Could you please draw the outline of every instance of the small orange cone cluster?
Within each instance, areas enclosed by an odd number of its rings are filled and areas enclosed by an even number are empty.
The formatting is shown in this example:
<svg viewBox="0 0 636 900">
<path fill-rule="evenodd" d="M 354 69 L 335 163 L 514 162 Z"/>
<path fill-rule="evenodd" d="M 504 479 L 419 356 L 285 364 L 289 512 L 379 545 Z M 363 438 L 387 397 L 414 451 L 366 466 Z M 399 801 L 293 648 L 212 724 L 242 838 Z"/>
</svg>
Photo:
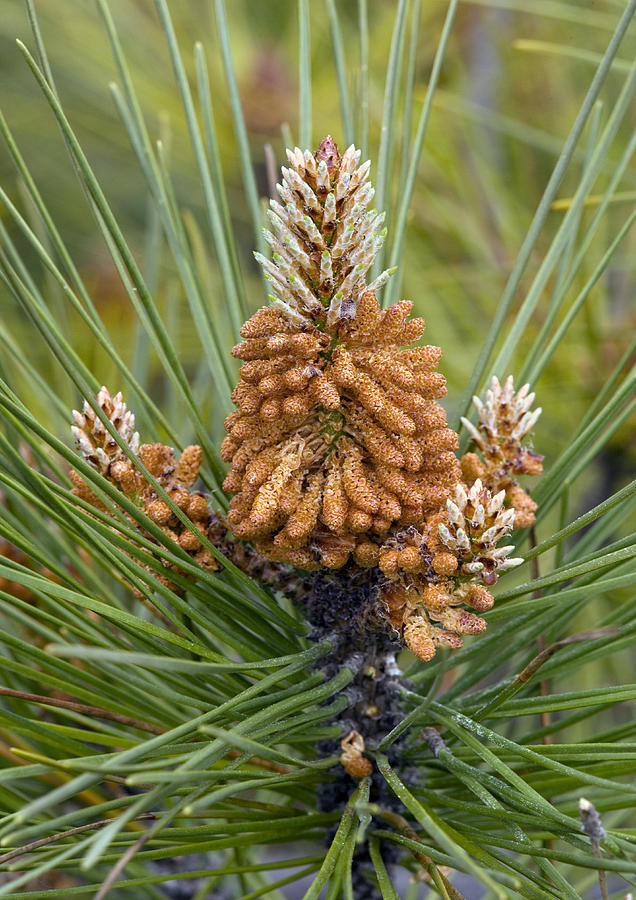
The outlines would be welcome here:
<svg viewBox="0 0 636 900">
<path fill-rule="evenodd" d="M 73 411 L 75 422 L 72 430 L 78 449 L 90 465 L 102 474 L 133 502 L 197 563 L 205 569 L 214 570 L 219 566 L 210 551 L 202 546 L 197 536 L 174 515 L 167 503 L 158 497 L 155 489 L 137 469 L 121 447 L 108 432 L 89 404 L 85 402 L 83 412 Z M 112 397 L 106 388 L 102 387 L 97 397 L 97 404 L 109 419 L 132 453 L 139 459 L 174 502 L 204 534 L 210 522 L 210 514 L 205 496 L 191 488 L 197 478 L 201 460 L 201 448 L 197 445 L 186 447 L 177 460 L 173 449 L 159 443 L 139 445 L 139 436 L 134 430 L 134 415 L 128 411 L 120 393 Z M 72 470 L 70 476 L 77 496 L 104 512 L 106 507 L 76 471 Z M 169 578 L 170 567 L 166 566 L 166 575 L 157 576 L 161 582 L 176 592 L 181 592 Z M 152 537 L 141 528 L 145 538 Z"/>
<path fill-rule="evenodd" d="M 541 471 L 541 457 L 521 444 L 538 419 L 541 410 L 530 410 L 534 397 L 527 384 L 516 393 L 511 375 L 502 387 L 494 377 L 485 403 L 473 398 L 481 420 L 476 428 L 466 419 L 461 420 L 483 454 L 483 461 L 474 453 L 465 454 L 460 461 L 465 483 L 458 483 L 446 501 L 445 508 L 431 515 L 419 526 L 390 536 L 381 549 L 378 564 L 387 579 L 379 592 L 388 620 L 401 633 L 406 644 L 422 661 L 432 659 L 438 646 L 457 648 L 462 645 L 462 635 L 479 633 L 486 628 L 486 621 L 471 611 L 487 611 L 495 601 L 488 588 L 495 584 L 499 575 L 524 561 L 510 556 L 514 547 L 499 544 L 514 529 L 533 524 L 536 505 L 515 480 L 515 474 L 535 475 Z"/>
<path fill-rule="evenodd" d="M 259 258 L 276 291 L 272 306 L 258 310 L 241 329 L 244 340 L 232 353 L 245 362 L 233 399 L 238 408 L 225 422 L 228 433 L 220 453 L 232 466 L 224 485 L 234 495 L 227 520 L 235 536 L 253 541 L 265 557 L 307 569 L 342 567 L 352 556 L 360 565 L 376 564 L 380 547 L 390 529 L 418 523 L 440 508 L 459 478 L 456 434 L 446 427 L 446 415 L 436 400 L 447 392 L 444 377 L 435 371 L 442 351 L 432 346 L 404 349 L 422 336 L 424 320 L 408 318 L 413 304 L 403 301 L 382 312 L 374 290 L 387 274 L 368 286 L 364 277 L 383 239 L 378 213 L 364 211 L 373 194 L 366 180 L 369 165 L 358 166 L 359 153 L 351 148 L 341 157 L 328 137 L 314 156 L 297 150 L 289 154 L 291 166 L 278 190 L 286 207 L 274 203 L 273 262 Z"/>
<path fill-rule="evenodd" d="M 462 484 L 455 486 L 454 499 L 448 498 L 445 509 L 429 518 L 421 531 L 414 527 L 385 543 L 380 553 L 379 566 L 388 580 L 380 592 L 391 625 L 402 630 L 405 642 L 420 659 L 431 659 L 439 645 L 455 648 L 462 646 L 461 635 L 479 633 L 486 628 L 486 621 L 461 607 L 467 606 L 476 611 L 484 611 L 492 607 L 494 599 L 485 586 L 494 584 L 499 574 L 519 564 L 524 560 L 509 557 L 514 547 L 496 545 L 512 531 L 515 515 L 514 509 L 504 509 L 505 491 L 493 497 L 478 480 L 468 492 Z M 477 577 L 483 584 L 474 583 Z"/>
</svg>

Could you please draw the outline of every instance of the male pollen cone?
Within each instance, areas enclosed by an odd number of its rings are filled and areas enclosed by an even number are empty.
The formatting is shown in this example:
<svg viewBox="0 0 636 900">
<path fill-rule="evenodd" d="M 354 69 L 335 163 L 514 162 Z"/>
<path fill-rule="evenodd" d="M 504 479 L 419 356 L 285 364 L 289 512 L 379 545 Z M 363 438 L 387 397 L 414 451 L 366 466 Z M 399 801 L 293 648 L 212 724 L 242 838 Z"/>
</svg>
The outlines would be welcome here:
<svg viewBox="0 0 636 900">
<path fill-rule="evenodd" d="M 377 565 L 380 545 L 391 528 L 419 524 L 442 506 L 461 476 L 456 456 L 457 434 L 446 426 L 446 415 L 436 400 L 446 393 L 445 377 L 435 371 L 442 352 L 437 346 L 410 347 L 425 331 L 422 318 L 408 319 L 413 304 L 403 300 L 381 311 L 376 294 L 392 273 L 384 272 L 369 285 L 365 278 L 384 240 L 383 215 L 368 209 L 374 192 L 368 179 L 369 163 L 359 164 L 360 154 L 352 145 L 341 157 L 333 139 L 327 135 L 316 152 L 288 151 L 289 168 L 283 168 L 278 201 L 271 201 L 271 231 L 266 232 L 273 259 L 256 254 L 272 287 L 271 306 L 261 308 L 245 323 L 233 355 L 244 361 L 232 399 L 238 409 L 227 418 L 222 457 L 232 465 L 224 486 L 233 496 L 227 521 L 235 536 L 253 541 L 264 556 L 305 569 L 342 567 L 352 555 L 361 566 Z"/>
</svg>

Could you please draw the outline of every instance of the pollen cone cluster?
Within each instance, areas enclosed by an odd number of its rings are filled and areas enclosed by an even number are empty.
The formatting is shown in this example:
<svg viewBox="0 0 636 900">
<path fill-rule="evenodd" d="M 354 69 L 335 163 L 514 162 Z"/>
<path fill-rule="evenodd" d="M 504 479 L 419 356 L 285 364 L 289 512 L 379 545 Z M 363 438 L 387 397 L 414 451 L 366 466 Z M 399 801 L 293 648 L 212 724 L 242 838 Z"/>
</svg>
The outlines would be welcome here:
<svg viewBox="0 0 636 900">
<path fill-rule="evenodd" d="M 445 413 L 436 400 L 447 392 L 444 377 L 435 371 L 442 351 L 430 345 L 407 349 L 423 335 L 424 320 L 408 318 L 412 304 L 403 300 L 382 312 L 375 293 L 389 273 L 367 286 L 366 275 L 383 240 L 380 215 L 367 209 L 374 192 L 367 180 L 369 164 L 359 165 L 359 152 L 350 147 L 341 158 L 331 138 L 325 138 L 316 153 L 289 152 L 290 169 L 284 169 L 279 193 L 282 203 L 272 202 L 272 232 L 266 234 L 273 251 L 272 261 L 258 257 L 275 292 L 271 306 L 258 310 L 242 327 L 243 340 L 232 352 L 244 362 L 233 399 L 238 409 L 227 418 L 222 457 L 232 465 L 224 487 L 234 494 L 227 521 L 235 536 L 253 541 L 265 557 L 306 569 L 342 567 L 352 555 L 360 565 L 374 566 L 389 531 L 420 523 L 441 508 L 461 476 L 456 456 L 457 435 L 446 426 Z"/>
<path fill-rule="evenodd" d="M 495 493 L 504 489 L 507 501 L 516 513 L 515 528 L 524 528 L 534 524 L 537 505 L 516 481 L 518 475 L 537 475 L 541 473 L 543 457 L 522 444 L 541 414 L 541 408 L 530 410 L 535 397 L 527 384 L 515 393 L 513 377 L 509 376 L 502 387 L 497 377 L 493 378 L 484 403 L 477 397 L 472 398 L 479 417 L 476 427 L 467 418 L 462 418 L 462 422 L 481 454 L 467 453 L 460 459 L 464 481 L 470 486 L 477 478 L 481 480 L 485 486 Z"/>
<path fill-rule="evenodd" d="M 474 397 L 478 425 L 462 420 L 478 450 L 457 458 L 458 438 L 437 401 L 446 393 L 445 378 L 436 371 L 442 352 L 437 346 L 415 346 L 425 330 L 422 318 L 409 318 L 413 304 L 404 300 L 382 310 L 376 295 L 392 273 L 387 270 L 368 284 L 368 273 L 384 241 L 383 216 L 371 208 L 374 190 L 368 180 L 369 162 L 360 165 L 360 153 L 350 146 L 342 156 L 330 136 L 315 151 L 288 150 L 289 168 L 283 168 L 278 200 L 270 203 L 271 230 L 265 232 L 272 259 L 255 254 L 272 289 L 269 306 L 257 310 L 241 329 L 242 341 L 231 351 L 242 363 L 220 455 L 231 465 L 223 486 L 232 496 L 227 520 L 209 511 L 204 495 L 192 489 L 202 460 L 199 446 L 187 447 L 179 458 L 164 444 L 140 444 L 133 417 L 119 393 L 113 397 L 102 387 L 96 403 L 120 437 L 116 441 L 88 403 L 75 417 L 74 438 L 84 459 L 114 485 L 204 569 L 218 568 L 213 555 L 171 509 L 136 465 L 141 462 L 205 538 L 243 570 L 279 588 L 298 582 L 297 599 L 304 597 L 310 621 L 346 633 L 348 644 L 399 638 L 422 660 L 431 660 L 438 646 L 461 647 L 463 636 L 483 632 L 487 623 L 479 614 L 493 607 L 491 588 L 501 574 L 522 562 L 506 541 L 512 530 L 533 524 L 536 506 L 516 478 L 540 473 L 542 457 L 523 444 L 542 410 L 531 411 L 534 396 L 527 385 L 515 392 L 512 376 L 502 385 L 494 378 L 484 403 Z M 341 745 L 343 766 L 356 778 L 367 774 L 371 764 L 364 756 L 364 736 L 352 729 Z M 71 473 L 77 496 L 107 510 L 78 473 Z M 159 578 L 175 591 L 174 572 L 165 565 Z M 130 518 L 144 538 L 155 539 Z"/>
<path fill-rule="evenodd" d="M 494 599 L 486 587 L 495 584 L 499 574 L 521 563 L 523 559 L 510 557 L 513 546 L 497 546 L 513 529 L 515 510 L 504 508 L 505 491 L 493 496 L 478 480 L 468 491 L 462 483 L 457 485 L 452 499 L 448 498 L 445 508 L 429 518 L 421 530 L 413 527 L 390 538 L 380 550 L 379 566 L 387 580 L 381 587 L 380 597 L 390 624 L 402 633 L 405 642 L 423 661 L 432 658 L 438 645 L 457 648 L 462 645 L 462 635 L 479 633 L 486 628 L 486 621 L 463 607 L 480 612 L 492 607 Z"/>
<path fill-rule="evenodd" d="M 204 548 L 194 532 L 186 527 L 176 516 L 165 501 L 159 498 L 154 487 L 136 467 L 105 427 L 89 404 L 85 403 L 82 412 L 73 411 L 75 424 L 72 429 L 78 450 L 89 464 L 103 475 L 140 509 L 204 569 L 218 569 L 216 561 L 208 549 Z M 134 456 L 140 460 L 179 509 L 184 512 L 203 534 L 213 525 L 205 496 L 191 489 L 197 478 L 201 460 L 201 448 L 196 445 L 186 447 L 177 460 L 173 449 L 160 443 L 140 444 L 138 434 L 134 431 L 135 417 L 128 411 L 120 393 L 112 397 L 106 388 L 102 387 L 96 399 L 98 405 L 109 419 Z M 70 476 L 77 496 L 105 512 L 106 507 L 76 471 L 72 470 Z M 174 590 L 178 590 L 169 577 L 169 567 L 165 566 L 167 574 L 158 576 L 161 581 Z M 145 537 L 150 538 L 150 534 L 140 528 Z"/>
<path fill-rule="evenodd" d="M 492 608 L 495 599 L 488 590 L 504 572 L 522 563 L 522 558 L 512 558 L 513 544 L 501 544 L 513 529 L 533 524 L 536 505 L 515 480 L 515 474 L 539 474 L 542 458 L 521 443 L 535 424 L 542 410 L 530 411 L 534 397 L 527 384 L 515 394 L 513 379 L 509 376 L 503 388 L 495 377 L 484 403 L 473 398 L 481 419 L 477 427 L 462 420 L 483 455 L 468 453 L 460 460 L 464 481 L 457 484 L 442 509 L 428 516 L 419 526 L 390 534 L 380 550 L 378 564 L 386 579 L 380 590 L 380 599 L 389 623 L 400 632 L 406 644 L 422 660 L 431 660 L 438 646 L 461 647 L 463 634 L 475 634 L 485 629 L 486 621 L 473 613 Z"/>
</svg>

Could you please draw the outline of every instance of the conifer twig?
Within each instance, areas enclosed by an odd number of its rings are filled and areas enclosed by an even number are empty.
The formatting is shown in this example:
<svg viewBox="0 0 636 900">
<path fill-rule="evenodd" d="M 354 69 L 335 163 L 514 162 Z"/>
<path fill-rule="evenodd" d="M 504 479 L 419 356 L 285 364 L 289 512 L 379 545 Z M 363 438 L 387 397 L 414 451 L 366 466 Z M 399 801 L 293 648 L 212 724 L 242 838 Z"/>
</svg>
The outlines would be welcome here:
<svg viewBox="0 0 636 900">
<path fill-rule="evenodd" d="M 166 729 L 162 727 L 98 707 L 80 703 L 73 700 L 66 700 L 0 687 L 0 695 L 8 696 L 43 705 L 67 709 L 82 714 L 96 716 L 134 727 L 154 734 L 161 735 L 165 733 Z M 264 759 L 254 756 L 249 759 L 250 764 L 282 774 L 287 774 L 292 770 L 288 768 Z M 243 755 L 239 750 L 229 750 L 226 755 L 230 758 L 235 759 Z"/>
<path fill-rule="evenodd" d="M 147 842 L 153 834 L 152 828 L 142 834 L 133 845 L 128 848 L 112 868 L 99 890 L 95 895 L 94 900 L 103 900 L 110 891 L 121 872 L 136 854 Z"/>
<path fill-rule="evenodd" d="M 66 700 L 0 687 L 0 695 L 24 700 L 42 705 L 67 709 L 77 713 L 95 716 L 113 721 L 159 735 L 165 733 L 165 728 L 95 706 L 80 703 L 74 700 Z"/>
<path fill-rule="evenodd" d="M 45 846 L 68 837 L 88 831 L 97 829 L 102 826 L 110 824 L 111 820 L 107 819 L 75 827 L 31 842 L 21 847 L 12 850 L 0 856 L 0 865 L 4 865 L 12 860 L 41 847 Z M 155 813 L 142 813 L 132 821 L 149 820 L 155 819 Z"/>
<path fill-rule="evenodd" d="M 479 711 L 475 718 L 480 720 L 486 717 L 496 708 L 516 694 L 532 677 L 540 667 L 544 664 L 558 651 L 572 644 L 608 637 L 613 637 L 620 633 L 620 628 L 615 625 L 578 633 L 554 642 L 540 651 L 505 689 Z"/>
</svg>

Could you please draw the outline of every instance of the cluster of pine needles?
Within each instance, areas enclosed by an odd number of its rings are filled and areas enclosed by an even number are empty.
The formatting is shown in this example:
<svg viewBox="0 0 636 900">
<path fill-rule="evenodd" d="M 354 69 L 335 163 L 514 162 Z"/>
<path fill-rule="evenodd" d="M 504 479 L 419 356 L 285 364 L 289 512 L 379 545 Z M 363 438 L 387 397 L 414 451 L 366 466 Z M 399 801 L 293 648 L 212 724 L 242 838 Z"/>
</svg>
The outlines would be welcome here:
<svg viewBox="0 0 636 900">
<path fill-rule="evenodd" d="M 459 291 L 449 304 L 460 334 L 478 335 L 477 349 L 438 336 L 410 240 L 410 211 L 420 212 L 418 181 L 435 118 L 452 105 L 442 81 L 455 35 L 470 26 L 473 4 L 450 0 L 436 26 L 439 40 L 432 58 L 418 62 L 421 0 L 398 0 L 391 12 L 382 103 L 371 60 L 375 5 L 358 0 L 353 17 L 329 0 L 322 18 L 306 0 L 297 0 L 298 118 L 264 154 L 270 171 L 285 164 L 278 196 L 266 199 L 257 179 L 234 59 L 233 6 L 214 0 L 215 43 L 187 48 L 169 0 L 146 4 L 173 70 L 179 120 L 176 132 L 138 95 L 133 32 L 108 0 L 97 0 L 103 45 L 112 53 L 112 97 L 136 162 L 136 188 L 146 220 L 142 235 L 124 220 L 59 91 L 34 0 L 26 0 L 30 40 L 18 48 L 40 94 L 38 114 L 58 127 L 87 231 L 99 239 L 130 328 L 118 332 L 106 303 L 93 292 L 63 221 L 67 202 L 29 166 L 29 140 L 0 113 L 0 130 L 12 169 L 0 198 L 0 407 L 0 897 L 183 900 L 442 898 L 625 900 L 636 885 L 636 748 L 632 675 L 636 625 L 636 481 L 599 485 L 600 463 L 635 416 L 634 338 L 611 360 L 587 409 L 568 420 L 568 381 L 552 386 L 564 345 L 606 283 L 618 282 L 632 223 L 630 112 L 636 87 L 634 0 L 602 13 L 536 0 L 537 12 L 608 29 L 607 47 L 600 55 L 565 47 L 585 66 L 586 85 L 498 300 L 485 312 Z M 324 26 L 331 38 L 329 93 L 341 115 L 320 145 L 312 125 L 312 36 Z M 232 153 L 244 200 L 237 204 L 221 163 Z M 197 178 L 200 206 L 184 208 L 181 182 Z M 231 147 L 216 133 L 220 107 L 232 123 Z M 374 211 L 366 157 L 374 159 Z M 418 65 L 426 64 L 425 89 L 419 90 Z"/>
</svg>

